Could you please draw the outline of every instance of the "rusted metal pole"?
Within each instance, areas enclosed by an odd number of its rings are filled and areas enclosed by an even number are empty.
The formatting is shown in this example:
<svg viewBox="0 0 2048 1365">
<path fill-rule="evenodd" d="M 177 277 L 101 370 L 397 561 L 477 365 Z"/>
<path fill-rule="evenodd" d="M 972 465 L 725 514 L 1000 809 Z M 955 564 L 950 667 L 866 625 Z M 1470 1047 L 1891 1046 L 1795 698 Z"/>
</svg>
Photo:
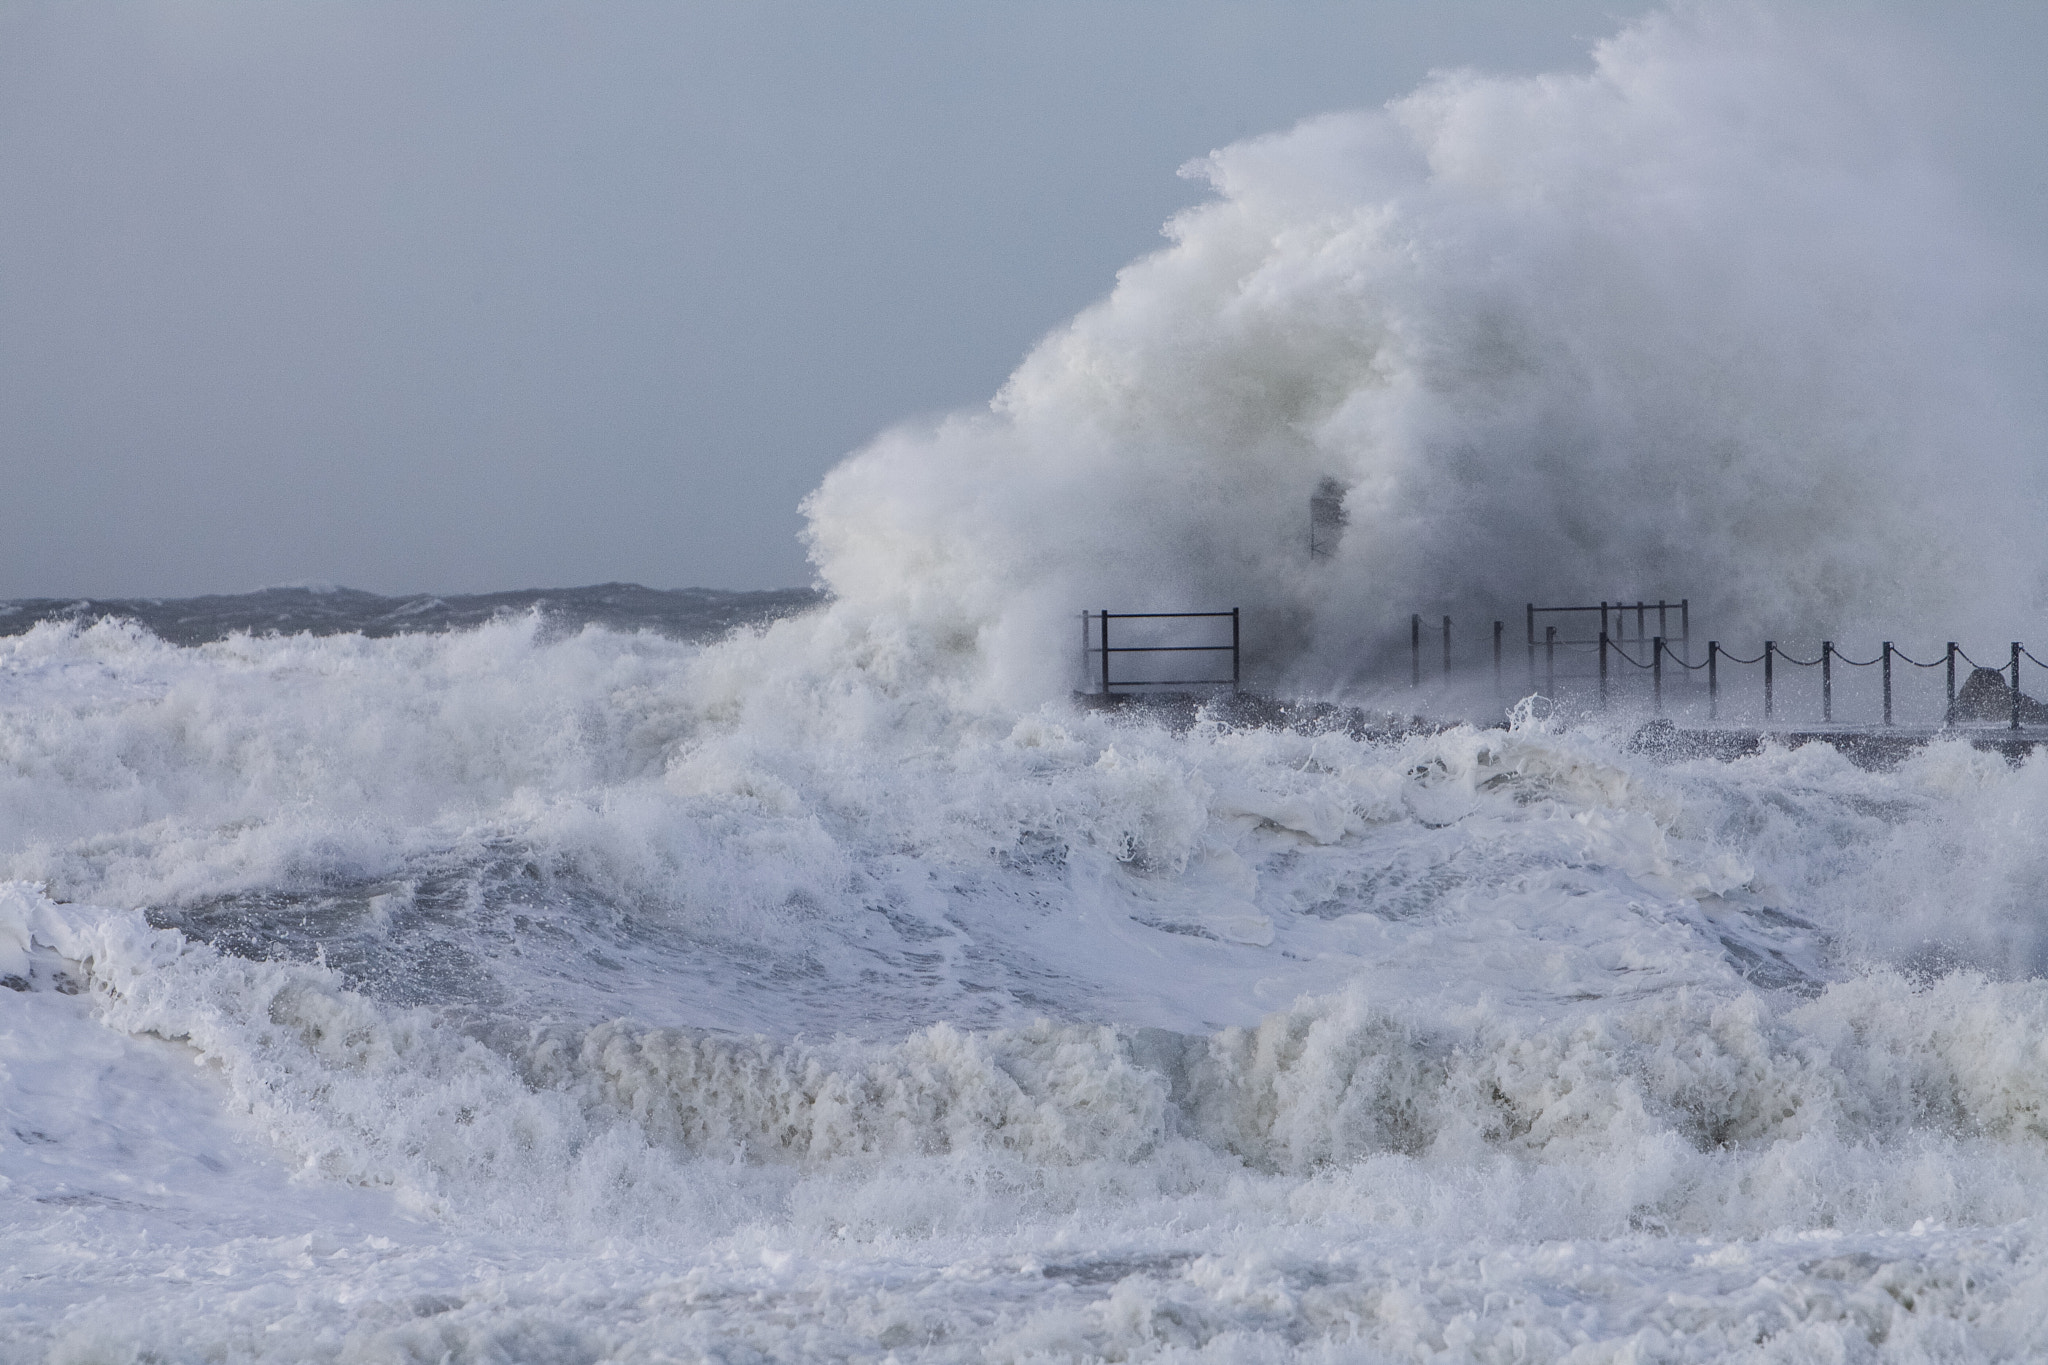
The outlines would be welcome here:
<svg viewBox="0 0 2048 1365">
<path fill-rule="evenodd" d="M 1709 687 L 1709 719 L 1711 723 L 1718 719 L 1718 642 L 1710 640 L 1708 645 L 1707 668 Z"/>
<path fill-rule="evenodd" d="M 1553 626 L 1546 626 L 1545 645 L 1545 696 L 1554 700 L 1555 694 L 1555 670 L 1554 659 L 1557 628 Z"/>
<path fill-rule="evenodd" d="M 1823 724 L 1832 723 L 1832 663 L 1833 647 L 1831 641 L 1823 641 L 1821 658 L 1822 678 Z"/>
<path fill-rule="evenodd" d="M 1890 726 L 1893 722 L 1892 662 L 1893 644 L 1889 641 L 1884 641 L 1882 647 L 1883 725 Z"/>
<path fill-rule="evenodd" d="M 1653 640 L 1653 714 L 1661 715 L 1663 710 L 1662 687 L 1663 668 L 1662 663 L 1662 655 L 1664 651 L 1664 637 L 1660 635 Z"/>
<path fill-rule="evenodd" d="M 1773 641 L 1766 640 L 1764 651 L 1764 717 L 1767 723 L 1772 717 L 1774 698 L 1774 660 L 1775 646 Z"/>
<path fill-rule="evenodd" d="M 1951 724 L 1953 720 L 1956 694 L 1956 685 L 1955 676 L 1956 668 L 1957 642 L 1951 641 L 1946 644 L 1946 691 L 1947 709 L 1944 716 L 1944 726 Z"/>
<path fill-rule="evenodd" d="M 1610 639 L 1607 631 L 1603 628 L 1599 635 L 1598 661 L 1599 675 L 1599 689 L 1598 698 L 1601 709 L 1605 710 L 1608 703 L 1609 665 L 1608 654 Z"/>
</svg>

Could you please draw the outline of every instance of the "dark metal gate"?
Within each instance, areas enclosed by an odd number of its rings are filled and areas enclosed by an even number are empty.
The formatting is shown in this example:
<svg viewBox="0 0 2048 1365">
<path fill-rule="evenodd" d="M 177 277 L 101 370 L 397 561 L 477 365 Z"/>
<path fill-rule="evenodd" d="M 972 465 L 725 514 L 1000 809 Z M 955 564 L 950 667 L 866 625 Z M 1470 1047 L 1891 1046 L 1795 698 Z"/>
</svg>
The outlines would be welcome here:
<svg viewBox="0 0 2048 1365">
<path fill-rule="evenodd" d="M 1114 613 L 1107 610 L 1083 614 L 1083 662 L 1102 696 L 1120 689 L 1163 687 L 1227 687 L 1236 692 L 1241 677 L 1240 622 L 1239 608 L 1223 612 Z M 1114 656 L 1228 655 L 1228 676 L 1221 676 L 1220 659 L 1216 668 L 1200 670 L 1210 676 L 1181 677 L 1115 676 Z M 1114 639 L 1130 638 L 1151 643 L 1112 643 L 1112 622 L 1164 622 L 1228 621 L 1229 643 L 1157 643 L 1161 638 L 1173 638 L 1158 630 L 1140 630 L 1128 638 L 1119 630 Z"/>
</svg>

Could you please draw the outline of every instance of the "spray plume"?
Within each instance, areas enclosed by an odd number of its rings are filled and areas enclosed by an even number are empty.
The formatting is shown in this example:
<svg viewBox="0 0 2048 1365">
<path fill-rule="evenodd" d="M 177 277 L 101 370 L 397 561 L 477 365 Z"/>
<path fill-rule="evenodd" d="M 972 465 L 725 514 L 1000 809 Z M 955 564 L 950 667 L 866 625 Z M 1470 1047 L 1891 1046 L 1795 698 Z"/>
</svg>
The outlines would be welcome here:
<svg viewBox="0 0 2048 1365">
<path fill-rule="evenodd" d="M 1653 14 L 1598 44 L 1589 73 L 1512 79 L 1449 71 L 1382 110 L 1334 114 L 1220 150 L 1184 169 L 1216 194 L 1168 223 L 1169 247 L 1122 270 L 1113 293 L 1038 344 L 987 409 L 888 431 L 832 471 L 806 504 L 813 561 L 845 611 L 950 645 L 1010 691 L 1064 685 L 1075 611 L 1246 608 L 1261 671 L 1303 687 L 1339 687 L 1385 665 L 1411 611 L 1512 618 L 1522 602 L 1682 594 L 1724 639 L 2008 630 L 2040 600 L 2040 561 L 2016 519 L 2036 491 L 2015 402 L 1989 378 L 2001 360 L 1981 318 L 2000 271 L 1955 190 L 1914 151 L 1910 113 L 1877 64 L 1761 11 Z M 1309 501 L 1330 478 L 1343 487 L 1347 530 L 1329 555 L 1309 555 Z"/>
</svg>

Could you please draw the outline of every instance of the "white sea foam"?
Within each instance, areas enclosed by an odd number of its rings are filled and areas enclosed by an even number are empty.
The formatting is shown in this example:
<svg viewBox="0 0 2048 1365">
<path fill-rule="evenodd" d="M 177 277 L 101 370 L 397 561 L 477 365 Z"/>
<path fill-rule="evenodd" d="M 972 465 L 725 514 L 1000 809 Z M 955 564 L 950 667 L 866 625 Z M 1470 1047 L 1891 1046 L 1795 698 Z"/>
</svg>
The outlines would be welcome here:
<svg viewBox="0 0 2048 1365">
<path fill-rule="evenodd" d="M 1880 774 L 1823 747 L 1660 765 L 1597 720 L 1398 734 L 1163 725 L 1071 705 L 1063 672 L 1077 606 L 1244 604 L 1269 676 L 1334 679 L 1367 662 L 1388 602 L 1591 591 L 1637 571 L 1686 580 L 1702 614 L 1789 631 L 1883 608 L 1922 625 L 1974 595 L 1988 613 L 2024 604 L 1967 572 L 2010 524 L 1952 491 L 1972 462 L 2009 460 L 2012 407 L 1963 389 L 1969 297 L 1921 268 L 1963 220 L 1907 155 L 1855 61 L 1767 19 L 1704 13 L 1625 29 L 1584 78 L 1442 77 L 1385 113 L 1332 117 L 1204 162 L 1220 194 L 1022 367 L 992 411 L 886 436 L 835 473 L 809 505 L 831 604 L 709 646 L 521 618 L 415 637 L 243 636 L 181 649 L 121 622 L 44 624 L 0 646 L 0 1162 L 0 1360 L 1274 1359 L 1715 1360 L 2013 1359 L 2048 1333 L 2048 1007 L 2041 908 L 2048 772 L 1945 741 Z M 1307 563 L 1303 502 L 1325 473 L 1350 481 L 1352 520 L 1336 559 Z"/>
<path fill-rule="evenodd" d="M 32 989 L 5 993 L 10 1238 L 25 1256 L 4 1295 L 34 1357 L 438 1355 L 644 1358 L 746 1344 L 773 1358 L 894 1347 L 939 1358 L 1323 1352 L 1555 1358 L 1581 1348 L 1667 1356 L 1998 1355 L 2033 1330 L 2043 1262 L 2029 1231 L 2048 1183 L 2048 994 L 2035 977 L 2041 774 L 1949 742 L 1879 775 L 1822 748 L 1660 768 L 1597 728 L 1456 729 L 1392 741 L 1202 724 L 1185 734 L 1057 704 L 1009 715 L 881 675 L 810 668 L 842 626 L 826 615 L 706 651 L 598 631 L 551 639 L 521 620 L 420 639 L 246 639 L 181 651 L 115 626 L 43 628 L 10 644 L 11 871 L 44 877 L 68 905 L 18 883 L 0 898 L 0 968 Z"/>
<path fill-rule="evenodd" d="M 425 1012 L 376 1005 L 314 967 L 234 962 L 127 914 L 53 905 L 17 883 L 0 900 L 5 937 L 86 985 L 99 1022 L 125 1035 L 171 1038 L 216 1073 L 251 1142 L 277 1152 L 230 1180 L 123 1160 L 110 1170 L 18 1171 L 8 1192 L 33 1241 L 78 1232 L 80 1205 L 117 1211 L 94 1220 L 102 1297 L 149 1306 L 141 1326 L 75 1311 L 68 1322 L 100 1349 L 237 1349 L 281 1325 L 299 1358 L 341 1358 L 431 1339 L 443 1350 L 650 1354 L 722 1338 L 788 1356 L 881 1333 L 952 1356 L 1202 1348 L 1233 1356 L 1293 1348 L 1402 1352 L 1423 1344 L 1475 1359 L 1512 1347 L 1559 1359 L 1575 1344 L 1649 1351 L 1682 1328 L 1697 1359 L 1746 1345 L 1776 1357 L 1930 1344 L 1994 1356 L 2034 1323 L 2042 1260 L 2027 1232 L 2048 1182 L 2048 988 L 1956 974 L 1925 986 L 1882 972 L 1831 985 L 1811 1000 L 1692 988 L 1539 1016 L 1491 1003 L 1434 1010 L 1349 989 L 1210 1036 L 1051 1022 L 977 1033 L 938 1023 L 893 1043 L 807 1043 L 612 1023 L 489 1046 Z M 25 1034 L 90 1027 L 72 997 L 34 990 L 10 1000 L 10 1073 Z M 290 1215 L 234 1210 L 288 1168 L 324 1205 L 317 1232 L 295 1236 Z M 170 1075 L 118 1078 L 149 1095 L 157 1133 L 219 1125 Z M 229 1277 L 274 1277 L 281 1242 L 302 1266 L 288 1294 L 184 1288 L 202 1263 Z M 10 1074 L 18 1151 L 66 1129 Z M 200 1203 L 217 1233 L 116 1245 L 129 1227 L 161 1231 Z M 31 1199 L 66 1210 L 68 1229 L 22 1218 Z M 98 1123 L 133 1122 L 100 1080 Z M 483 1276 L 452 1267 L 448 1241 L 491 1265 Z M 54 1296 L 18 1281 L 17 1303 L 46 1306 Z M 591 1256 L 616 1264 L 595 1301 Z"/>
</svg>

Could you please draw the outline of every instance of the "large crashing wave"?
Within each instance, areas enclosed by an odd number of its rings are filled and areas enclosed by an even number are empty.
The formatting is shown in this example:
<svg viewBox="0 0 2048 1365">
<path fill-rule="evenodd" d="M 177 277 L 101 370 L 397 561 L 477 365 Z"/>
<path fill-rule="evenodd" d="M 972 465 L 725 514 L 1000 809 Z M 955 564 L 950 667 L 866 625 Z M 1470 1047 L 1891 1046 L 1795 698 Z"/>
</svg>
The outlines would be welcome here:
<svg viewBox="0 0 2048 1365">
<path fill-rule="evenodd" d="M 1873 65 L 1774 19 L 1740 12 L 1649 17 L 1596 47 L 1590 73 L 1513 79 L 1447 72 L 1383 110 L 1333 115 L 1223 149 L 1186 168 L 1218 193 L 1168 224 L 1172 246 L 1123 270 L 1114 293 L 1041 343 L 987 410 L 888 432 L 830 474 L 808 503 L 812 552 L 826 582 L 847 603 L 975 646 L 1005 679 L 1055 683 L 1075 610 L 1246 607 L 1264 667 L 1318 683 L 1353 675 L 1413 610 L 1498 618 L 1525 601 L 1686 594 L 1727 639 L 2007 629 L 2039 590 L 2039 556 L 2014 529 L 2014 493 L 2031 489 L 2016 410 L 1989 377 L 1997 344 L 1979 326 L 1996 258 L 1943 180 L 1914 154 L 1904 103 Z M 1307 500 L 1325 477 L 1346 485 L 1349 529 L 1332 557 L 1310 560 Z"/>
<path fill-rule="evenodd" d="M 1409 609 L 1664 587 L 1733 625 L 1948 624 L 1970 597 L 1994 620 L 2030 591 L 2026 574 L 1971 575 L 2004 523 L 1957 490 L 2011 458 L 2004 410 L 1958 378 L 1979 358 L 1936 261 L 1968 246 L 1953 208 L 1869 118 L 1871 87 L 1755 20 L 1654 19 L 1601 47 L 1592 75 L 1518 82 L 1449 75 L 1384 113 L 1327 118 L 1204 163 L 1221 196 L 1024 365 L 991 412 L 887 436 L 834 473 L 810 504 L 831 606 L 708 646 L 516 617 L 441 635 L 250 636 L 179 649 L 132 625 L 46 622 L 0 645 L 0 1081 L 11 1317 L 50 1359 L 1159 1359 L 2015 1359 L 2043 1338 L 2048 1279 L 2048 928 L 2048 770 L 1938 742 L 1887 773 L 1860 772 L 1826 746 L 1661 767 L 1597 725 L 1367 737 L 1198 723 L 1184 733 L 1040 700 L 1063 676 L 1075 608 L 1243 604 L 1273 672 L 1335 682 Z M 1349 484 L 1350 527 L 1335 557 L 1308 561 L 1306 499 L 1325 476 Z M 245 1147 L 191 1145 L 229 1110 Z"/>
</svg>

